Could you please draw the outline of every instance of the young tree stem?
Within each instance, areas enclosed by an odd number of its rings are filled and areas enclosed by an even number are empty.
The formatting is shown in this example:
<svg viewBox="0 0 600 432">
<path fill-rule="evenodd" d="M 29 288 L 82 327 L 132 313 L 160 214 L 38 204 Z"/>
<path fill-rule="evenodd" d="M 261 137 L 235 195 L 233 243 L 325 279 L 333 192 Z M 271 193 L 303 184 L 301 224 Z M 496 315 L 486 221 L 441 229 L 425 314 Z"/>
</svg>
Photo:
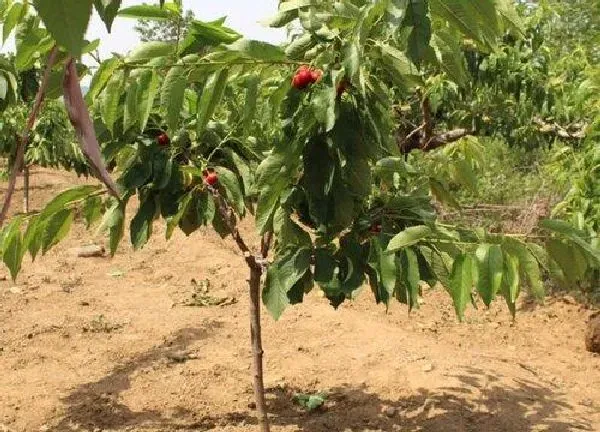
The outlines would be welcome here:
<svg viewBox="0 0 600 432">
<path fill-rule="evenodd" d="M 46 69 L 36 96 L 33 107 L 21 136 L 21 138 L 17 146 L 16 156 L 14 164 L 12 168 L 7 190 L 0 215 L 0 226 L 2 225 L 7 215 L 9 209 L 16 185 L 16 180 L 23 168 L 25 148 L 27 147 L 30 132 L 34 125 L 46 93 L 52 68 L 56 60 L 58 52 L 58 48 L 54 46 L 51 51 L 47 62 Z"/>
<path fill-rule="evenodd" d="M 208 189 L 212 194 L 216 202 L 216 206 L 221 216 L 225 222 L 237 245 L 244 255 L 245 259 L 250 271 L 250 277 L 248 281 L 250 302 L 249 303 L 250 327 L 251 344 L 253 363 L 253 386 L 258 420 L 261 432 L 270 432 L 270 427 L 265 397 L 263 365 L 263 356 L 261 322 L 261 306 L 260 302 L 261 294 L 261 279 L 263 272 L 263 262 L 268 256 L 272 238 L 272 233 L 265 234 L 261 240 L 260 261 L 251 253 L 250 249 L 237 228 L 232 209 L 216 188 L 207 185 Z"/>
</svg>

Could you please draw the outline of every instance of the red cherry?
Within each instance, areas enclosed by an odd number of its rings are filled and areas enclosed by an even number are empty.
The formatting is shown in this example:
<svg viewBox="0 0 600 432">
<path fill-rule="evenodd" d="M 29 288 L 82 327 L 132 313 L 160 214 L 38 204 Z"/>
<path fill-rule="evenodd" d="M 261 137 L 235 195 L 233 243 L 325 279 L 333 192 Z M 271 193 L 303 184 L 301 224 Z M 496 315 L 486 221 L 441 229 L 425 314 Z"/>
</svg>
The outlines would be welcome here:
<svg viewBox="0 0 600 432">
<path fill-rule="evenodd" d="M 315 69 L 311 71 L 311 79 L 312 83 L 316 83 L 320 81 L 321 80 L 323 75 L 323 71 L 320 69 Z"/>
<path fill-rule="evenodd" d="M 312 72 L 307 65 L 302 65 L 297 71 L 292 81 L 292 85 L 297 89 L 301 90 L 305 88 L 312 82 L 313 78 Z"/>
<path fill-rule="evenodd" d="M 160 146 L 165 147 L 169 145 L 170 143 L 170 139 L 169 137 L 165 132 L 157 137 L 157 141 Z"/>
<path fill-rule="evenodd" d="M 212 172 L 205 176 L 205 182 L 210 186 L 214 186 L 218 181 L 218 176 L 216 173 Z"/>
</svg>

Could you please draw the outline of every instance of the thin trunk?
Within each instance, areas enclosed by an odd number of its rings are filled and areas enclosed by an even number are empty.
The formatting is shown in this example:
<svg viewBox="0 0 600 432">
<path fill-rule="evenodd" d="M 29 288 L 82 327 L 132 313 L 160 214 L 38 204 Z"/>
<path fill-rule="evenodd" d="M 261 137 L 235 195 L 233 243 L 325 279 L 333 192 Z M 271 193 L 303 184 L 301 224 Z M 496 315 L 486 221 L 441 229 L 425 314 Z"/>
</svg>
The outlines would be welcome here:
<svg viewBox="0 0 600 432">
<path fill-rule="evenodd" d="M 262 272 L 260 265 L 250 267 L 250 278 L 249 282 L 250 298 L 250 319 L 251 339 L 253 363 L 253 385 L 255 397 L 257 416 L 261 432 L 270 432 L 269 420 L 266 406 L 263 373 L 263 354 L 261 328 L 260 297 L 261 278 Z"/>
<path fill-rule="evenodd" d="M 25 165 L 23 172 L 23 178 L 24 182 L 23 189 L 23 213 L 28 215 L 29 211 L 29 186 L 30 174 L 29 167 Z"/>
<path fill-rule="evenodd" d="M 23 167 L 25 149 L 27 146 L 29 134 L 35 123 L 36 118 L 39 113 L 48 85 L 52 69 L 58 54 L 58 49 L 55 45 L 52 49 L 49 56 L 43 78 L 39 87 L 33 107 L 19 141 L 17 148 L 15 160 L 10 176 L 6 194 L 4 200 L 0 214 L 0 226 L 2 225 L 8 213 L 16 184 L 16 180 Z"/>
</svg>

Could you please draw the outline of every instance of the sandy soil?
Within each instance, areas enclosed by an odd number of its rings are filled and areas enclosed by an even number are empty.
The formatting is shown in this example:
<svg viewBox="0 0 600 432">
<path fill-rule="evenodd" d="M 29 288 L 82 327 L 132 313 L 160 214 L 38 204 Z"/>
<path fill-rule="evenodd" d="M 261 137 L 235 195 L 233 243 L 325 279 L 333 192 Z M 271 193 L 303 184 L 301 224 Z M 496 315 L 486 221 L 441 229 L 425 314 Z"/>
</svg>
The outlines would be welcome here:
<svg viewBox="0 0 600 432">
<path fill-rule="evenodd" d="M 207 230 L 186 238 L 179 232 L 168 244 L 159 234 L 141 252 L 133 253 L 128 243 L 123 245 L 115 258 L 76 258 L 71 248 L 105 239 L 85 230 L 79 222 L 67 241 L 33 264 L 28 259 L 16 285 L 6 280 L 0 282 L 0 431 L 145 431 L 256 431 L 252 408 L 245 264 L 231 241 L 223 241 Z M 358 300 L 335 311 L 315 293 L 303 305 L 288 310 L 278 324 L 264 315 L 265 362 L 269 404 L 275 432 L 373 431 L 440 432 L 600 431 L 600 358 L 584 351 L 585 322 L 591 311 L 568 298 L 550 298 L 545 306 L 522 305 L 514 325 L 503 303 L 488 311 L 471 311 L 467 323 L 457 324 L 448 296 L 439 291 L 427 291 L 422 308 L 410 317 L 401 305 L 393 305 L 388 313 L 365 291 Z M 39 208 L 54 193 L 74 183 L 70 175 L 37 170 L 32 178 L 32 207 Z M 294 403 L 294 394 L 324 392 L 329 396 L 323 409 L 309 414 Z M 208 280 L 212 297 L 226 298 L 225 305 L 200 307 L 184 305 L 198 289 L 192 280 L 205 287 Z M 252 238 L 249 223 L 243 230 Z M 160 235 L 165 227 L 155 227 Z M 14 202 L 20 206 L 20 193 Z"/>
</svg>

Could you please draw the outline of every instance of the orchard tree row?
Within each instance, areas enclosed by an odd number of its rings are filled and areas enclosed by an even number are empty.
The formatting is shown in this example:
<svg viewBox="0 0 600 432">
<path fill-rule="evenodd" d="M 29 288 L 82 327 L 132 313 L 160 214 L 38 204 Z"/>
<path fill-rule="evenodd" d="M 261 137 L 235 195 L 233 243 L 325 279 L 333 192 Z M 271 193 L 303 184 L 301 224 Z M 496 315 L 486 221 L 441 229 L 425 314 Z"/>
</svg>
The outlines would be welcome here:
<svg viewBox="0 0 600 432">
<path fill-rule="evenodd" d="M 255 389 L 258 415 L 263 432 L 269 430 L 262 380 L 262 353 L 260 329 L 260 298 L 275 320 L 291 305 L 302 302 L 305 295 L 317 286 L 334 307 L 353 297 L 368 283 L 377 302 L 387 305 L 393 298 L 416 309 L 422 282 L 441 283 L 453 300 L 459 320 L 469 304 L 489 303 L 501 296 L 514 316 L 518 297 L 523 290 L 542 300 L 546 276 L 575 283 L 600 265 L 600 251 L 588 232 L 562 220 L 544 220 L 536 237 L 492 234 L 476 228 L 445 225 L 437 222 L 434 199 L 449 205 L 458 205 L 441 173 L 423 171 L 406 157 L 410 151 L 432 151 L 443 146 L 453 175 L 467 185 L 475 185 L 477 160 L 485 150 L 475 137 L 484 129 L 518 138 L 511 123 L 495 121 L 499 94 L 510 92 L 525 117 L 539 111 L 542 128 L 555 110 L 557 95 L 537 83 L 542 71 L 529 83 L 529 73 L 535 69 L 535 36 L 510 0 L 451 1 L 447 0 L 284 0 L 269 25 L 290 28 L 290 41 L 283 47 L 248 39 L 225 25 L 225 19 L 209 22 L 185 19 L 180 1 L 122 7 L 120 0 L 35 0 L 30 3 L 3 0 L 4 33 L 17 32 L 16 70 L 39 64 L 45 70 L 29 118 L 36 120 L 45 95 L 63 96 L 66 110 L 87 161 L 106 188 L 86 186 L 62 192 L 39 213 L 14 217 L 2 230 L 2 259 L 16 279 L 27 251 L 33 258 L 48 251 L 68 234 L 76 210 L 81 208 L 88 225 L 98 224 L 109 236 L 110 252 L 115 253 L 129 225 L 130 240 L 135 250 L 147 244 L 157 219 L 165 219 L 167 240 L 178 229 L 189 235 L 207 224 L 224 237 L 231 235 L 248 263 Z M 100 15 L 110 32 L 115 17 L 176 22 L 175 40 L 143 42 L 126 56 L 116 55 L 101 62 L 84 100 L 80 85 L 80 57 L 95 46 L 83 38 L 93 9 Z M 254 251 L 237 228 L 237 221 L 251 213 L 263 243 Z M 22 166 L 24 138 L 19 146 L 4 208 L 8 208 L 16 174 Z M 582 128 L 556 121 L 573 139 L 583 139 Z M 517 75 L 498 85 L 493 75 L 518 66 Z M 140 203 L 132 220 L 125 221 L 125 209 L 134 196 Z M 532 52 L 516 61 L 510 47 L 530 46 Z M 111 179 L 105 164 L 109 164 L 119 178 Z"/>
</svg>

